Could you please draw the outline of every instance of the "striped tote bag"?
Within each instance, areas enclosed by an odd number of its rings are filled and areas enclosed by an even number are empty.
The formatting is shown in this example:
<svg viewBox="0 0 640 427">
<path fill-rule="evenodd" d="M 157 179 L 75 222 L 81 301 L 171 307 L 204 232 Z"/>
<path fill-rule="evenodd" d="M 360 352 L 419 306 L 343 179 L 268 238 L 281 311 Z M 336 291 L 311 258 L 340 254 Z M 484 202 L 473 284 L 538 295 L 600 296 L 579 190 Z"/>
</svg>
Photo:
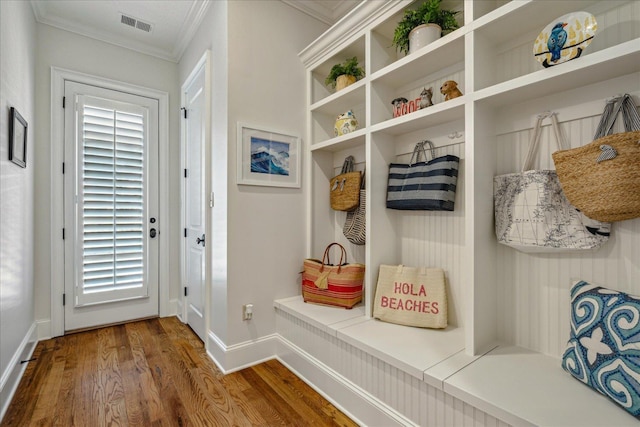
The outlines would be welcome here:
<svg viewBox="0 0 640 427">
<path fill-rule="evenodd" d="M 435 150 L 432 141 L 421 141 L 416 144 L 409 164 L 390 163 L 386 207 L 392 209 L 407 210 L 453 211 L 460 158 L 451 154 L 435 158 Z M 431 153 L 431 160 L 427 161 L 425 144 L 429 146 Z M 425 156 L 425 161 L 420 161 L 421 154 Z"/>
</svg>

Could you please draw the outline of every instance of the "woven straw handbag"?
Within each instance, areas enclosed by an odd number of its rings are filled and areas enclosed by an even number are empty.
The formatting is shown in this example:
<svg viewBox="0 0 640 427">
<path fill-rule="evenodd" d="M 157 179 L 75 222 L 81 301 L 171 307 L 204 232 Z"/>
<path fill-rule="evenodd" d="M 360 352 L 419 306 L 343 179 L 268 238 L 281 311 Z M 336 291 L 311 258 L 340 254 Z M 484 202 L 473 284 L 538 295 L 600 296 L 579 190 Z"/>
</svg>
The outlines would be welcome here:
<svg viewBox="0 0 640 427">
<path fill-rule="evenodd" d="M 325 250 L 322 261 L 315 259 L 305 259 L 302 276 L 302 294 L 304 302 L 308 302 L 341 307 L 350 309 L 362 300 L 365 268 L 364 264 L 352 263 L 347 263 L 347 256 L 345 248 L 338 243 L 330 243 Z M 341 251 L 340 259 L 337 265 L 330 264 L 330 251 L 333 246 L 339 247 Z"/>
<path fill-rule="evenodd" d="M 574 149 L 557 151 L 552 155 L 563 191 L 570 202 L 586 216 L 596 220 L 609 222 L 625 220 L 640 217 L 640 116 L 631 97 L 627 94 L 607 103 L 593 142 Z M 625 132 L 610 134 L 620 111 L 623 115 Z"/>
<path fill-rule="evenodd" d="M 330 180 L 330 201 L 332 209 L 340 211 L 350 211 L 355 209 L 359 206 L 359 201 L 361 182 L 361 173 L 358 171 L 354 171 L 354 166 L 355 160 L 353 156 L 346 157 L 340 174 Z"/>
</svg>

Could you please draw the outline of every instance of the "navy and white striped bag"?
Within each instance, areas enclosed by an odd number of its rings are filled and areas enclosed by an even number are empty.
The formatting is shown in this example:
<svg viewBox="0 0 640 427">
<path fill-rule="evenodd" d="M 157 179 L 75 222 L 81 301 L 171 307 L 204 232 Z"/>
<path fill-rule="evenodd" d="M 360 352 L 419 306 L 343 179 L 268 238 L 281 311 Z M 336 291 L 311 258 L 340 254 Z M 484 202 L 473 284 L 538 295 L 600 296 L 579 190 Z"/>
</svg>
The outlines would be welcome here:
<svg viewBox="0 0 640 427">
<path fill-rule="evenodd" d="M 435 158 L 435 150 L 431 141 L 421 141 L 416 144 L 409 164 L 390 163 L 386 207 L 391 209 L 408 210 L 453 211 L 454 205 L 459 163 L 459 157 L 452 155 L 447 155 Z M 430 147 L 432 160 L 426 161 L 426 156 L 425 143 Z M 424 153 L 425 161 L 420 161 L 420 155 Z"/>
</svg>

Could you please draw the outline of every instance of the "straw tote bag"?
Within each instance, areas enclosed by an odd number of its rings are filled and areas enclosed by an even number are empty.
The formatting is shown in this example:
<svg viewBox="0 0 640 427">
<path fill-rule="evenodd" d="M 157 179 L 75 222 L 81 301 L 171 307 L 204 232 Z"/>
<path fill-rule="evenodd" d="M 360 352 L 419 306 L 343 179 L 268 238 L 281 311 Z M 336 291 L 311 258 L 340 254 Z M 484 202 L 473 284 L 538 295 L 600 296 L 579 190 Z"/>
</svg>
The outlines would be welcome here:
<svg viewBox="0 0 640 427">
<path fill-rule="evenodd" d="M 450 155 L 435 157 L 435 150 L 431 141 L 421 141 L 416 144 L 409 164 L 390 163 L 389 171 L 386 207 L 392 209 L 407 210 L 453 211 L 460 158 Z M 432 159 L 427 161 L 425 145 L 429 146 Z M 421 154 L 425 156 L 425 162 L 420 161 Z"/>
<path fill-rule="evenodd" d="M 429 328 L 446 328 L 448 323 L 447 312 L 447 297 L 444 271 L 439 268 L 409 267 L 402 265 L 380 265 L 379 274 L 376 291 L 373 317 L 383 321 L 409 326 Z"/>
<path fill-rule="evenodd" d="M 340 211 L 350 211 L 358 208 L 361 183 L 361 173 L 354 170 L 354 166 L 355 160 L 353 156 L 346 157 L 340 174 L 330 180 L 330 201 L 332 209 Z"/>
<path fill-rule="evenodd" d="M 563 149 L 566 145 L 562 137 L 555 113 L 547 113 L 538 116 L 529 146 L 529 150 L 520 173 L 505 174 L 494 177 L 495 230 L 498 242 L 509 246 L 523 252 L 552 252 L 591 249 L 599 247 L 608 240 L 610 232 L 610 224 L 589 219 L 570 204 L 563 192 L 554 170 L 531 170 L 532 162 L 541 138 L 541 126 L 544 119 L 550 116 L 559 149 Z"/>
<path fill-rule="evenodd" d="M 363 172 L 358 207 L 354 210 L 347 213 L 346 219 L 343 228 L 343 233 L 350 242 L 356 245 L 364 245 L 366 242 L 366 207 L 365 175 Z"/>
<path fill-rule="evenodd" d="M 620 221 L 640 217 L 640 116 L 630 95 L 626 94 L 620 98 L 607 102 L 593 142 L 578 148 L 554 152 L 553 157 L 560 182 L 569 201 L 587 216 L 595 220 L 606 221 Z M 611 134 L 613 126 L 620 112 L 622 112 L 626 132 Z"/>
<path fill-rule="evenodd" d="M 348 265 L 346 251 L 344 247 L 338 243 L 330 243 L 325 250 L 322 261 L 315 259 L 305 259 L 302 276 L 302 293 L 304 302 L 308 302 L 342 307 L 350 309 L 362 300 L 365 265 L 356 263 Z M 330 251 L 333 246 L 337 246 L 340 250 L 340 259 L 337 265 L 330 264 Z"/>
</svg>

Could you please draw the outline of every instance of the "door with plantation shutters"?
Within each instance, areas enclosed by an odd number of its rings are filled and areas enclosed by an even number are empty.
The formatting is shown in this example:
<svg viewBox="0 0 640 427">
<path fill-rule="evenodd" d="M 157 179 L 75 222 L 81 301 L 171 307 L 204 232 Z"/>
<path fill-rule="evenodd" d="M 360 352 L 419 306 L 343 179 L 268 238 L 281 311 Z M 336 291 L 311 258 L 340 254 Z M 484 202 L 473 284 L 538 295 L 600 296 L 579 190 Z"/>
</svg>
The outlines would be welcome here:
<svg viewBox="0 0 640 427">
<path fill-rule="evenodd" d="M 65 82 L 65 331 L 76 330 L 158 315 L 158 241 L 160 237 L 161 223 L 158 212 L 158 100 L 73 82 Z"/>
</svg>

